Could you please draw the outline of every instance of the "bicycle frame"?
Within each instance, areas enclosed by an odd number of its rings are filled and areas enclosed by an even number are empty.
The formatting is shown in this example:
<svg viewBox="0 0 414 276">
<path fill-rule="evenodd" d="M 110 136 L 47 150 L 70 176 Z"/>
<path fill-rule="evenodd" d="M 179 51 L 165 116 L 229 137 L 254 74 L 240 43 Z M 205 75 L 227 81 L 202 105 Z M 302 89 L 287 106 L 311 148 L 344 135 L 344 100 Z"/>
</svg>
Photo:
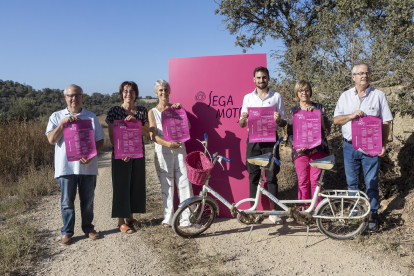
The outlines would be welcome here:
<svg viewBox="0 0 414 276">
<path fill-rule="evenodd" d="M 342 207 L 343 205 L 344 199 L 357 199 L 353 208 L 347 215 L 342 211 L 340 216 L 334 218 L 359 219 L 365 217 L 370 213 L 369 208 L 365 214 L 358 216 L 351 216 L 360 200 L 369 206 L 368 196 L 364 193 L 360 191 L 344 190 L 326 190 L 321 192 L 321 188 L 324 184 L 322 180 L 325 172 L 325 170 L 323 169 L 312 199 L 304 200 L 280 200 L 274 196 L 267 190 L 263 187 L 264 181 L 263 179 L 265 168 L 261 166 L 261 174 L 255 199 L 249 198 L 243 199 L 234 204 L 230 203 L 217 192 L 209 186 L 209 180 L 211 176 L 208 177 L 204 185 L 200 194 L 202 201 L 200 213 L 197 219 L 200 219 L 204 210 L 205 202 L 208 192 L 225 205 L 231 211 L 232 217 L 237 214 L 246 215 L 269 215 L 286 216 L 291 215 L 292 209 L 284 204 L 303 204 L 310 203 L 309 207 L 302 212 L 311 213 L 314 209 L 319 196 L 331 199 L 342 199 Z M 260 200 L 261 194 L 266 196 L 284 210 L 282 211 L 274 211 L 256 210 Z M 254 205 L 250 208 L 246 210 L 239 210 L 237 207 L 242 203 L 254 201 Z M 212 164 L 214 168 L 217 161 L 225 157 L 219 156 L 216 152 L 212 157 Z M 315 218 L 333 219 L 332 217 L 321 215 L 311 215 Z M 205 136 L 205 141 L 201 142 L 205 149 L 205 153 L 209 153 L 207 149 L 207 136 Z M 179 205 L 181 206 L 194 199 L 194 197 L 186 200 Z M 279 142 L 274 147 L 275 149 Z M 330 205 L 332 209 L 332 206 L 329 200 Z"/>
</svg>

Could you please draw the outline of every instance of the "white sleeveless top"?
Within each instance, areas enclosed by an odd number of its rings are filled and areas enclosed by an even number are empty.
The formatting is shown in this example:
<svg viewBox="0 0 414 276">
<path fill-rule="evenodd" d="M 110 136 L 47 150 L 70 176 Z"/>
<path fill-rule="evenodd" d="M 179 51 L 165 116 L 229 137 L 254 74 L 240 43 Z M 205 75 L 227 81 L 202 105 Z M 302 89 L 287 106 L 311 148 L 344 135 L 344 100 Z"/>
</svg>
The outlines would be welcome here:
<svg viewBox="0 0 414 276">
<path fill-rule="evenodd" d="M 154 114 L 156 120 L 157 128 L 158 135 L 163 139 L 164 139 L 162 126 L 161 113 L 157 108 L 152 108 L 152 110 Z"/>
</svg>

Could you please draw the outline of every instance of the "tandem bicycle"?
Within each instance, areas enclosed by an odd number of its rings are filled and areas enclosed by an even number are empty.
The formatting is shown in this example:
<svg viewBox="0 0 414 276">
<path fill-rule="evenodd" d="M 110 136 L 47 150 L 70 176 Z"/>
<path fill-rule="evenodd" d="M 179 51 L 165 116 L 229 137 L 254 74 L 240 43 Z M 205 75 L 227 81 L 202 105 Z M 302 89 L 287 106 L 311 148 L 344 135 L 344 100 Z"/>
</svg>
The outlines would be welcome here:
<svg viewBox="0 0 414 276">
<path fill-rule="evenodd" d="M 322 190 L 324 170 L 332 170 L 336 161 L 333 155 L 309 162 L 311 166 L 322 169 L 320 180 L 312 198 L 308 200 L 279 200 L 263 187 L 264 183 L 263 177 L 266 170 L 272 170 L 273 166 L 280 166 L 280 161 L 275 158 L 276 148 L 283 138 L 282 136 L 274 145 L 273 152 L 246 159 L 250 163 L 261 167 L 261 175 L 255 198 L 247 198 L 235 203 L 231 203 L 226 200 L 209 185 L 210 172 L 217 162 L 224 168 L 221 161 L 231 162 L 231 160 L 216 153 L 210 155 L 208 148 L 208 138 L 205 133 L 203 142 L 197 139 L 203 146 L 205 152 L 196 151 L 188 154 L 185 159 L 188 178 L 192 184 L 203 185 L 200 195 L 192 197 L 182 202 L 173 217 L 173 231 L 181 237 L 191 237 L 199 235 L 204 232 L 210 227 L 219 211 L 219 207 L 214 197 L 230 209 L 232 215 L 242 224 L 251 226 L 246 242 L 247 243 L 254 226 L 262 220 L 264 216 L 274 215 L 281 216 L 288 216 L 298 223 L 307 227 L 307 232 L 305 246 L 306 248 L 309 231 L 309 226 L 314 219 L 320 232 L 330 238 L 340 240 L 350 239 L 364 231 L 368 223 L 370 211 L 370 205 L 368 197 L 365 193 L 357 190 Z M 266 196 L 281 207 L 282 211 L 276 211 L 256 210 L 262 194 Z M 239 205 L 246 202 L 255 202 L 250 209 L 240 209 Z M 184 217 L 189 221 L 185 226 L 181 226 L 180 222 Z M 318 196 L 323 198 L 314 211 Z M 304 206 L 299 204 L 309 204 L 306 210 L 302 210 Z M 285 204 L 293 204 L 293 207 L 289 207 Z"/>
</svg>

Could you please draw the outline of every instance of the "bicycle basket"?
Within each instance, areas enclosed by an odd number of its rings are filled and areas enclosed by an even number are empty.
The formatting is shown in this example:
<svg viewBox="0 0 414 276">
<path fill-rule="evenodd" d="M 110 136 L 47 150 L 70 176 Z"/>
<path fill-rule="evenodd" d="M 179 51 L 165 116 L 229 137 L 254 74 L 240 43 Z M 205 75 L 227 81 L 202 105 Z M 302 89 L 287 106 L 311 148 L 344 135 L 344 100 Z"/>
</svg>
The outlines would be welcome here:
<svg viewBox="0 0 414 276">
<path fill-rule="evenodd" d="M 203 185 L 206 181 L 213 167 L 213 166 L 208 157 L 202 152 L 198 151 L 194 151 L 186 155 L 184 161 L 186 166 L 187 172 L 187 176 L 189 180 L 192 184 L 199 185 Z"/>
</svg>

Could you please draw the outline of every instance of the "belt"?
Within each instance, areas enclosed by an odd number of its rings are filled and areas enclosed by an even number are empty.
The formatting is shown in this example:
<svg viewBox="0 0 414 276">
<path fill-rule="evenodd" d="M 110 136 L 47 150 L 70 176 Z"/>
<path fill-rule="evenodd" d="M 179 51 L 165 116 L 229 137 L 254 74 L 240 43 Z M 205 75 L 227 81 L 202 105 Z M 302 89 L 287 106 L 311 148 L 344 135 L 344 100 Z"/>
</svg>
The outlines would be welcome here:
<svg viewBox="0 0 414 276">
<path fill-rule="evenodd" d="M 351 144 L 352 144 L 352 140 L 348 140 L 344 138 L 344 142 Z"/>
</svg>

